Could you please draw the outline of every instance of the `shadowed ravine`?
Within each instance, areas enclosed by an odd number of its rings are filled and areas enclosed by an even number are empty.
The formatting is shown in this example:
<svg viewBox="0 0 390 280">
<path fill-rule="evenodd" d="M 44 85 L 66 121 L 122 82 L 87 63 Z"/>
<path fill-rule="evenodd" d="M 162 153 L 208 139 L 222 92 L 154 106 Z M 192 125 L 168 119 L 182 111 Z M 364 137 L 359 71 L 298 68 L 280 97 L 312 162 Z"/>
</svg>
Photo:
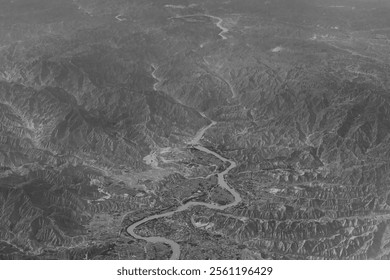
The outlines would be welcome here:
<svg viewBox="0 0 390 280">
<path fill-rule="evenodd" d="M 225 205 L 220 205 L 208 203 L 199 202 L 195 202 L 191 201 L 179 207 L 175 210 L 167 213 L 153 215 L 145 218 L 139 221 L 134 223 L 127 228 L 127 232 L 132 236 L 137 239 L 141 239 L 153 243 L 163 243 L 168 244 L 172 247 L 172 252 L 171 259 L 179 259 L 180 255 L 180 245 L 174 241 L 163 237 L 143 237 L 135 233 L 135 229 L 139 226 L 151 220 L 166 217 L 172 216 L 174 213 L 184 211 L 194 206 L 203 206 L 211 209 L 220 210 L 224 210 L 228 208 L 236 205 L 241 202 L 241 198 L 238 192 L 236 191 L 228 185 L 224 177 L 227 174 L 234 168 L 236 167 L 236 163 L 234 161 L 227 159 L 223 157 L 217 153 L 210 150 L 204 147 L 199 143 L 202 138 L 208 129 L 215 125 L 217 123 L 213 121 L 211 124 L 199 130 L 199 131 L 192 140 L 188 144 L 201 151 L 212 155 L 225 162 L 229 162 L 230 166 L 222 172 L 217 173 L 218 177 L 218 182 L 219 186 L 225 189 L 231 193 L 234 197 L 234 201 L 232 203 Z"/>
</svg>

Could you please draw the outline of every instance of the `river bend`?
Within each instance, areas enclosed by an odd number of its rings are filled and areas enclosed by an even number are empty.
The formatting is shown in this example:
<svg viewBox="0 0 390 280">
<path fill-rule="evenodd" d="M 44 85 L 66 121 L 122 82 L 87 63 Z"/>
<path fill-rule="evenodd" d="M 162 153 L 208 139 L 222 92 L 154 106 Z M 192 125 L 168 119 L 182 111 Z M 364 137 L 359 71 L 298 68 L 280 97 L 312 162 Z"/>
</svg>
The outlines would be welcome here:
<svg viewBox="0 0 390 280">
<path fill-rule="evenodd" d="M 232 203 L 225 205 L 221 205 L 209 203 L 199 202 L 190 201 L 180 206 L 176 210 L 160 214 L 157 214 L 146 217 L 134 223 L 127 228 L 127 232 L 132 236 L 137 239 L 143 240 L 152 243 L 163 243 L 167 244 L 171 246 L 172 251 L 171 260 L 179 259 L 180 255 L 180 245 L 174 241 L 166 238 L 157 236 L 151 237 L 144 237 L 139 235 L 135 233 L 135 229 L 139 226 L 151 220 L 172 216 L 175 213 L 184 211 L 194 206 L 202 206 L 206 207 L 210 209 L 219 210 L 224 210 L 230 207 L 236 206 L 238 204 L 242 201 L 241 197 L 238 192 L 229 186 L 224 177 L 234 168 L 237 166 L 235 162 L 226 158 L 215 152 L 208 149 L 200 144 L 200 141 L 209 128 L 210 128 L 216 124 L 216 122 L 212 121 L 213 122 L 209 125 L 200 129 L 193 139 L 188 144 L 194 146 L 192 147 L 198 150 L 210 154 L 216 157 L 224 162 L 229 162 L 230 166 L 220 173 L 216 173 L 218 177 L 218 183 L 220 187 L 225 189 L 233 195 L 234 199 Z"/>
</svg>

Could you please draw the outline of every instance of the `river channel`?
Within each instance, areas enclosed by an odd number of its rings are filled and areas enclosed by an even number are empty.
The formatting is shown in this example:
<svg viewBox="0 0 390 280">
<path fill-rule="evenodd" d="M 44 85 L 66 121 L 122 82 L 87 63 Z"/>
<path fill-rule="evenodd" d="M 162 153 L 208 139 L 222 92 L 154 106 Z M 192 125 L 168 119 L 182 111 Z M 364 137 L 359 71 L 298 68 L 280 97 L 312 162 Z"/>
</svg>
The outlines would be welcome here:
<svg viewBox="0 0 390 280">
<path fill-rule="evenodd" d="M 225 179 L 225 175 L 227 175 L 232 169 L 236 167 L 236 163 L 233 161 L 226 158 L 215 152 L 208 149 L 200 144 L 200 141 L 209 128 L 210 128 L 216 124 L 213 120 L 212 123 L 204 128 L 200 129 L 193 139 L 188 144 L 194 148 L 205 153 L 211 154 L 224 162 L 229 162 L 230 166 L 220 173 L 216 173 L 218 177 L 218 183 L 220 187 L 225 189 L 233 195 L 234 199 L 232 203 L 225 205 L 221 205 L 209 203 L 199 202 L 190 201 L 180 206 L 175 210 L 170 212 L 159 214 L 153 215 L 145 218 L 134 223 L 127 228 L 127 232 L 132 236 L 137 239 L 143 240 L 152 243 L 164 243 L 170 245 L 172 250 L 171 260 L 179 259 L 181 251 L 180 250 L 180 245 L 174 241 L 163 237 L 153 236 L 155 237 L 144 237 L 139 235 L 135 233 L 135 229 L 139 226 L 151 220 L 172 216 L 175 213 L 184 211 L 194 206 L 203 206 L 211 209 L 220 210 L 224 210 L 230 207 L 232 207 L 240 203 L 242 199 L 241 198 L 238 192 L 229 186 Z"/>
<path fill-rule="evenodd" d="M 224 35 L 229 32 L 229 29 L 223 26 L 223 19 L 219 17 L 213 15 L 205 14 L 191 14 L 193 15 L 188 15 L 172 17 L 171 19 L 175 19 L 188 18 L 199 16 L 208 17 L 212 19 L 217 20 L 217 22 L 215 23 L 217 27 L 221 29 L 221 31 L 218 35 L 224 40 L 228 39 L 229 38 Z"/>
</svg>

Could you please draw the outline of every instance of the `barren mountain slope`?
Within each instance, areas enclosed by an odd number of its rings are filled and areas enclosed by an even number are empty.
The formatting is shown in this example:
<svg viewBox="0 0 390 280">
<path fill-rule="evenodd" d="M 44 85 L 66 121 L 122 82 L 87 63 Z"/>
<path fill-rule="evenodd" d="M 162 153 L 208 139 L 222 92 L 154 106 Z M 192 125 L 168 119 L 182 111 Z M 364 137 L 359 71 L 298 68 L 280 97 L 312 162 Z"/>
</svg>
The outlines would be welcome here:
<svg viewBox="0 0 390 280">
<path fill-rule="evenodd" d="M 126 230 L 131 224 L 154 215 L 169 213 L 189 203 L 200 203 L 193 207 L 142 223 L 136 228 L 137 235 L 164 237 L 180 245 L 180 259 L 389 259 L 390 214 L 389 163 L 390 143 L 389 65 L 390 7 L 389 1 L 347 0 L 332 1 L 286 0 L 193 0 L 143 0 L 119 1 L 97 0 L 16 0 L 0 2 L 0 257 L 4 259 L 169 259 L 172 253 L 169 243 L 149 243 L 129 235 Z M 221 156 L 238 164 L 226 176 L 227 184 L 238 192 L 242 202 L 220 211 L 215 206 L 228 205 L 234 202 L 233 194 L 220 186 L 217 175 L 230 166 Z M 191 147 L 191 140 L 205 128 L 200 144 L 221 157 Z"/>
</svg>

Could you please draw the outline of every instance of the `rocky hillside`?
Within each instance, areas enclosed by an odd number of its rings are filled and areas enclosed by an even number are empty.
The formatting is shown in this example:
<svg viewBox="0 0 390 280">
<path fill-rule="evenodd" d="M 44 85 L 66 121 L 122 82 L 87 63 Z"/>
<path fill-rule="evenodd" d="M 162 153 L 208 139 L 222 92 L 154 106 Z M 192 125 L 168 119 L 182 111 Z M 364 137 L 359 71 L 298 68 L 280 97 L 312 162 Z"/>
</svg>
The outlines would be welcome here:
<svg viewBox="0 0 390 280">
<path fill-rule="evenodd" d="M 222 162 L 187 145 L 200 129 L 215 121 L 202 140 L 202 145 L 238 163 L 225 179 L 243 197 L 240 204 L 222 211 L 196 206 L 169 217 L 153 220 L 141 225 L 137 231 L 144 236 L 163 236 L 179 243 L 183 259 L 389 259 L 390 213 L 390 119 L 389 72 L 390 5 L 388 1 L 374 0 L 236 0 L 230 1 L 208 0 L 143 0 L 119 1 L 97 0 L 17 0 L 0 2 L 0 259 L 168 259 L 171 253 L 168 244 L 151 244 L 131 237 L 125 232 L 128 226 L 144 217 L 174 209 L 189 201 L 194 201 L 224 205 L 232 202 L 232 195 L 218 186 L 214 173 L 228 168 Z"/>
</svg>

